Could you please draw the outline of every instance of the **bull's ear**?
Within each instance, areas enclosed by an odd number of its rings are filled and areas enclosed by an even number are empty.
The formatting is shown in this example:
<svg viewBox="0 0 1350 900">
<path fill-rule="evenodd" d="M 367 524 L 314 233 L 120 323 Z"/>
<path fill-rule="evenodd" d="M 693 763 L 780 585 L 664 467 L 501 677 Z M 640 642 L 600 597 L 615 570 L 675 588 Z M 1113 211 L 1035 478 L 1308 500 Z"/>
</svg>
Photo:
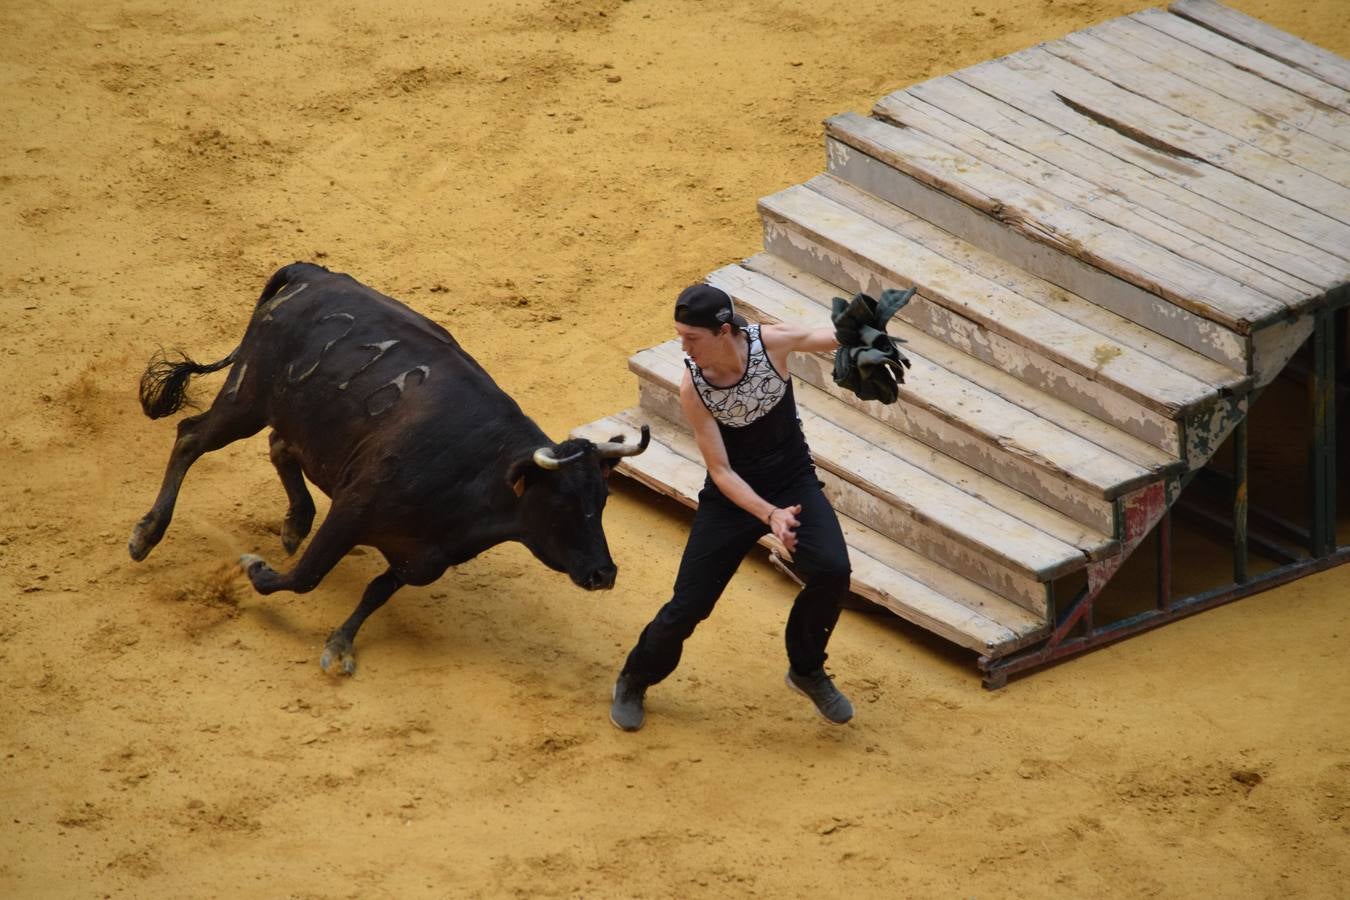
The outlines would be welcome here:
<svg viewBox="0 0 1350 900">
<path fill-rule="evenodd" d="M 527 485 L 527 476 L 536 468 L 530 458 L 515 461 L 508 469 L 505 478 L 506 483 L 517 497 L 522 496 Z"/>
</svg>

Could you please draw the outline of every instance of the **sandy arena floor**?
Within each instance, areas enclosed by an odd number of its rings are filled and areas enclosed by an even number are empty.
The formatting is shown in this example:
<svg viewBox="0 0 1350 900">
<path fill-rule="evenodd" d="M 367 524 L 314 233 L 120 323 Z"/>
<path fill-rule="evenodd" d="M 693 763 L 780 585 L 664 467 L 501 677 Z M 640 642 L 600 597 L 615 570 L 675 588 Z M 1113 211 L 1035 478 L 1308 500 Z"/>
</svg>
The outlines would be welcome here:
<svg viewBox="0 0 1350 900">
<path fill-rule="evenodd" d="M 262 283 L 280 263 L 309 258 L 352 274 L 443 322 L 552 435 L 634 402 L 627 355 L 669 337 L 668 306 L 679 287 L 759 248 L 755 200 L 821 170 L 823 117 L 867 108 L 883 93 L 1143 7 L 1143 3 L 1045 0 L 820 3 L 512 0 L 277 5 L 253 0 L 192 4 L 13 0 L 0 6 L 0 292 L 0 593 L 0 897 L 814 896 L 887 897 L 1343 897 L 1350 880 L 1350 571 L 1333 572 L 1187 621 L 986 694 L 968 657 L 886 616 L 845 613 L 830 664 L 860 708 L 854 725 L 831 730 L 782 685 L 781 630 L 792 587 L 759 559 L 745 566 L 671 681 L 651 693 L 647 729 L 622 735 L 606 721 L 610 682 L 633 638 L 667 594 L 690 516 L 620 483 L 605 518 L 620 578 L 612 594 L 586 595 L 515 547 L 498 548 L 424 589 L 405 589 L 362 631 L 355 679 L 326 678 L 316 664 L 322 643 L 378 568 L 373 554 L 349 558 L 312 594 L 257 597 L 232 563 L 247 550 L 279 562 L 283 497 L 260 436 L 202 460 L 191 473 L 167 539 L 143 565 L 128 560 L 124 541 L 156 492 L 175 426 L 141 417 L 134 384 L 158 344 L 216 360 L 236 343 Z M 1350 30 L 1339 0 L 1241 0 L 1243 10 L 1350 55 Z"/>
</svg>

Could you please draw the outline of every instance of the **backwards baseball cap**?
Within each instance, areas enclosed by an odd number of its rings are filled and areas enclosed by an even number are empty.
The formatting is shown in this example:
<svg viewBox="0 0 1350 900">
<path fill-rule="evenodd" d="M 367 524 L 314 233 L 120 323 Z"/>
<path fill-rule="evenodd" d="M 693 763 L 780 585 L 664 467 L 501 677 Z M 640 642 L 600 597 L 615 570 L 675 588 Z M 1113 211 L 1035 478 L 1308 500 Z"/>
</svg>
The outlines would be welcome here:
<svg viewBox="0 0 1350 900">
<path fill-rule="evenodd" d="M 717 332 L 723 324 L 730 323 L 739 328 L 747 328 L 747 321 L 735 312 L 733 300 L 724 290 L 701 283 L 690 286 L 682 291 L 677 299 L 674 315 L 675 321 L 687 325 L 707 328 Z"/>
</svg>

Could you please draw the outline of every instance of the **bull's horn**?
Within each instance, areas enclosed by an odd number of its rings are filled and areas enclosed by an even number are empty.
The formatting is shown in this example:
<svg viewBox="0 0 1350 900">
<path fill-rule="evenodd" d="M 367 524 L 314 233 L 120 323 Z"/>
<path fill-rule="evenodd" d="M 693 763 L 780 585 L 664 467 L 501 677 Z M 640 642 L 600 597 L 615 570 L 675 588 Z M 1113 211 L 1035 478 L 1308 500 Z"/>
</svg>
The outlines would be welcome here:
<svg viewBox="0 0 1350 900">
<path fill-rule="evenodd" d="M 639 442 L 635 444 L 629 444 L 621 442 L 604 442 L 596 445 L 598 454 L 602 458 L 617 458 L 638 455 L 647 449 L 650 439 L 650 428 L 644 424 L 641 428 L 641 436 Z"/>
<path fill-rule="evenodd" d="M 584 455 L 584 451 L 580 451 L 572 455 L 562 458 L 555 457 L 551 448 L 541 446 L 533 455 L 533 462 L 542 469 L 553 471 L 559 469 L 564 465 L 579 459 Z"/>
</svg>

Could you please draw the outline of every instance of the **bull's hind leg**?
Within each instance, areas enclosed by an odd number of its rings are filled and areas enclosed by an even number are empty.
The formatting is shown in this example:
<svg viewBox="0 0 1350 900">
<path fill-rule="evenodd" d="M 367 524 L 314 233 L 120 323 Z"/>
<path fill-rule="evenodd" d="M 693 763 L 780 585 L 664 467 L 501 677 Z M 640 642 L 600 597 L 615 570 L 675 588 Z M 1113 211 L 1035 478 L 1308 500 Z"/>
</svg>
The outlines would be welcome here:
<svg viewBox="0 0 1350 900">
<path fill-rule="evenodd" d="M 158 495 L 152 508 L 136 525 L 128 542 L 128 550 L 133 560 L 142 561 L 161 540 L 171 520 L 183 479 L 194 462 L 203 455 L 255 434 L 266 424 L 250 412 L 238 409 L 234 404 L 215 403 L 207 412 L 181 419 L 177 426 L 177 435 Z"/>
<path fill-rule="evenodd" d="M 288 509 L 284 522 L 281 537 L 288 555 L 293 554 L 310 531 L 315 513 L 315 506 L 305 481 L 300 463 L 289 445 L 273 430 L 270 435 L 270 457 L 277 471 L 288 498 Z"/>
<path fill-rule="evenodd" d="M 353 675 L 355 670 L 354 638 L 365 620 L 385 603 L 403 584 L 390 568 L 368 585 L 357 608 L 343 624 L 328 636 L 320 662 L 323 671 L 328 672 L 334 661 L 340 663 L 342 674 Z"/>
</svg>

